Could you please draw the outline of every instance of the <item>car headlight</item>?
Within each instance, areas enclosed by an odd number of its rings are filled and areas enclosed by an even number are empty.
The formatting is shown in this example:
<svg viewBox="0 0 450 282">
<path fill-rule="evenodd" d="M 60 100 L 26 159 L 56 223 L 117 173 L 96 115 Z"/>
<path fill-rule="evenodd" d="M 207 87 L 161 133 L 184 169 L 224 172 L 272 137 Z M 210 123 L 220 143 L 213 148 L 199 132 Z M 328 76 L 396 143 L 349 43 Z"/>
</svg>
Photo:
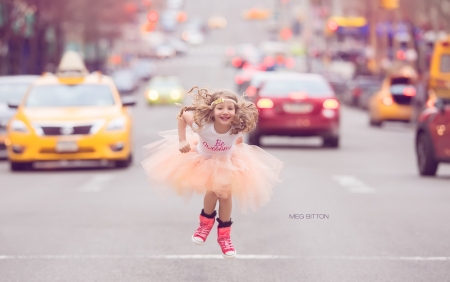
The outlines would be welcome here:
<svg viewBox="0 0 450 282">
<path fill-rule="evenodd" d="M 9 128 L 11 131 L 16 132 L 29 133 L 29 131 L 25 123 L 19 120 L 18 120 L 15 119 L 11 121 Z"/>
<path fill-rule="evenodd" d="M 150 90 L 147 95 L 150 100 L 155 101 L 159 98 L 159 95 L 157 91 L 155 90 Z"/>
<path fill-rule="evenodd" d="M 124 130 L 126 126 L 126 118 L 124 117 L 119 117 L 110 121 L 107 125 L 105 129 L 107 131 L 113 131 L 120 130 Z"/>
<path fill-rule="evenodd" d="M 172 90 L 170 94 L 170 97 L 174 100 L 178 100 L 180 98 L 181 94 L 179 90 Z"/>
</svg>

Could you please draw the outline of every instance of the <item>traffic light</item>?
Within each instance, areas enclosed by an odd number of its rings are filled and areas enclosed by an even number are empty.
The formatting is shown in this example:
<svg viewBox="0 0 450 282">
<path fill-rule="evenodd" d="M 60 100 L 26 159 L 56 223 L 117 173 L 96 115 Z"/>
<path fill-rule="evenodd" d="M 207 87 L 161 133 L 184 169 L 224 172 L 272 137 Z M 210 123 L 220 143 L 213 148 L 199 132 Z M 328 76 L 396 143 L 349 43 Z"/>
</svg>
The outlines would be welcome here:
<svg viewBox="0 0 450 282">
<path fill-rule="evenodd" d="M 149 13 L 148 11 L 147 17 L 148 21 L 152 23 L 154 23 L 158 21 L 159 17 L 158 13 L 155 11 L 150 11 Z"/>
<path fill-rule="evenodd" d="M 380 0 L 380 2 L 379 3 L 381 8 L 386 9 L 395 9 L 399 8 L 399 0 Z"/>
</svg>

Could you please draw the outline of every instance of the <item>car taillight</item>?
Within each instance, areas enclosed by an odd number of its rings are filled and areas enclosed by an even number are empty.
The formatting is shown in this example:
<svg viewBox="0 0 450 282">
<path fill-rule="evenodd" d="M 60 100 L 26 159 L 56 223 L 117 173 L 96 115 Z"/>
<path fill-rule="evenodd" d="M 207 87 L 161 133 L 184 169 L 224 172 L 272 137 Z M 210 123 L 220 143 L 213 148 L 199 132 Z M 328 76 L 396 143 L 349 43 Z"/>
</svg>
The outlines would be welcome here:
<svg viewBox="0 0 450 282">
<path fill-rule="evenodd" d="M 293 58 L 289 58 L 285 60 L 285 67 L 288 68 L 294 68 L 295 66 L 295 60 Z"/>
<path fill-rule="evenodd" d="M 358 97 L 361 95 L 361 89 L 357 87 L 358 88 L 354 88 L 353 91 L 353 96 Z"/>
<path fill-rule="evenodd" d="M 268 98 L 260 98 L 262 99 L 258 100 L 257 105 L 258 108 L 273 108 L 274 104 L 272 100 Z"/>
<path fill-rule="evenodd" d="M 232 59 L 232 65 L 235 67 L 240 67 L 242 64 L 242 59 L 238 57 L 236 57 Z"/>
<path fill-rule="evenodd" d="M 393 100 L 392 97 L 388 96 L 382 98 L 382 103 L 387 106 L 389 106 L 393 104 Z"/>
<path fill-rule="evenodd" d="M 338 104 L 337 100 L 333 99 L 326 99 L 323 103 L 323 108 L 326 109 L 338 109 L 339 107 L 339 102 Z"/>
<path fill-rule="evenodd" d="M 235 78 L 235 83 L 240 85 L 241 84 L 244 82 L 244 79 L 238 76 L 236 77 Z"/>
<path fill-rule="evenodd" d="M 247 96 L 252 97 L 256 94 L 256 89 L 257 91 L 256 87 L 255 87 L 251 85 L 246 89 L 245 94 L 246 92 Z"/>
<path fill-rule="evenodd" d="M 264 58 L 264 65 L 267 67 L 272 67 L 275 63 L 275 59 L 273 57 L 269 56 L 268 56 Z"/>
<path fill-rule="evenodd" d="M 415 88 L 411 87 L 405 87 L 403 91 L 403 94 L 406 96 L 412 97 L 416 95 L 416 91 Z"/>
</svg>

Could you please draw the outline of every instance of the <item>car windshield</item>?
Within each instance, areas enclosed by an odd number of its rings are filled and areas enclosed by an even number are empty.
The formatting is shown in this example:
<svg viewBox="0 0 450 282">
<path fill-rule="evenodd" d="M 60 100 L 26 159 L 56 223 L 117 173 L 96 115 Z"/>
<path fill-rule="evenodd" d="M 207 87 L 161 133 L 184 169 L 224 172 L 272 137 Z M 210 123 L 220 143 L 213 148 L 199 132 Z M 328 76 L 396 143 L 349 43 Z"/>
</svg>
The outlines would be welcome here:
<svg viewBox="0 0 450 282">
<path fill-rule="evenodd" d="M 106 85 L 85 85 L 53 85 L 37 86 L 31 89 L 26 101 L 26 107 L 71 107 L 94 106 L 110 106 L 115 104 L 111 89 Z"/>
<path fill-rule="evenodd" d="M 450 72 L 450 55 L 446 54 L 448 55 L 443 55 L 441 56 L 440 67 L 440 71 L 444 73 L 446 73 Z"/>
<path fill-rule="evenodd" d="M 263 96 L 287 96 L 293 92 L 301 92 L 305 93 L 310 97 L 327 97 L 334 96 L 333 91 L 325 81 L 314 79 L 308 80 L 302 79 L 300 80 L 270 80 L 266 82 L 261 90 L 260 95 Z"/>
<path fill-rule="evenodd" d="M 409 89 L 414 88 L 415 90 L 414 86 L 413 86 L 409 84 L 395 84 L 390 87 L 390 91 L 392 95 L 404 95 L 405 93 L 405 89 Z"/>
<path fill-rule="evenodd" d="M 179 87 L 179 85 L 177 81 L 171 80 L 167 80 L 169 81 L 154 81 L 149 84 L 149 87 L 152 88 L 175 88 Z"/>
<path fill-rule="evenodd" d="M 8 84 L 4 83 L 6 84 L 0 84 L 0 102 L 5 103 L 11 102 L 13 101 L 17 102 L 21 101 L 27 90 L 29 86 L 28 84 L 18 84 L 20 83 L 12 84 Z"/>
</svg>

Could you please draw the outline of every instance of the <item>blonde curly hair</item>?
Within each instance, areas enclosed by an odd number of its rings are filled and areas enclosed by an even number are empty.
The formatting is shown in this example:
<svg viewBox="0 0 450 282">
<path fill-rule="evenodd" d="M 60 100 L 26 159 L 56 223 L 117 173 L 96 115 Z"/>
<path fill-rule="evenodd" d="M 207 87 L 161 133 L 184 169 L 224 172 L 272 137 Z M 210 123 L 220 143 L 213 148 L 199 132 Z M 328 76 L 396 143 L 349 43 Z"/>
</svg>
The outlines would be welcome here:
<svg viewBox="0 0 450 282">
<path fill-rule="evenodd" d="M 191 93 L 194 89 L 198 90 L 196 94 L 193 94 L 193 104 L 190 106 L 183 106 L 177 118 L 181 118 L 184 112 L 189 111 L 194 111 L 193 116 L 194 122 L 199 126 L 199 130 L 208 123 L 214 122 L 214 109 L 216 105 L 212 103 L 217 99 L 222 98 L 231 99 L 237 103 L 234 104 L 235 110 L 235 115 L 231 123 L 232 128 L 231 130 L 231 134 L 237 134 L 240 132 L 249 132 L 255 129 L 258 119 L 258 110 L 253 102 L 247 101 L 242 97 L 240 97 L 231 90 L 209 90 L 205 88 L 201 88 L 194 86 L 186 93 Z"/>
</svg>

